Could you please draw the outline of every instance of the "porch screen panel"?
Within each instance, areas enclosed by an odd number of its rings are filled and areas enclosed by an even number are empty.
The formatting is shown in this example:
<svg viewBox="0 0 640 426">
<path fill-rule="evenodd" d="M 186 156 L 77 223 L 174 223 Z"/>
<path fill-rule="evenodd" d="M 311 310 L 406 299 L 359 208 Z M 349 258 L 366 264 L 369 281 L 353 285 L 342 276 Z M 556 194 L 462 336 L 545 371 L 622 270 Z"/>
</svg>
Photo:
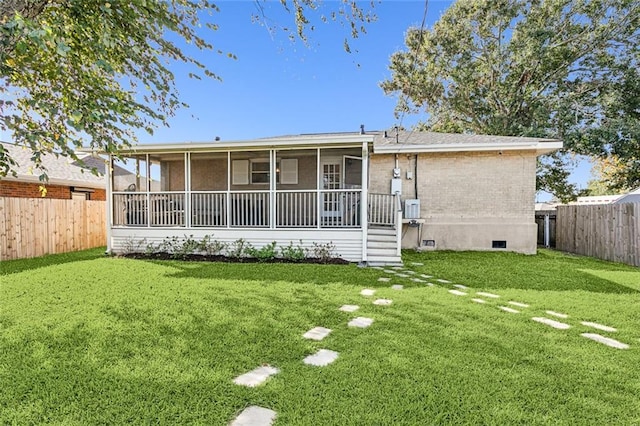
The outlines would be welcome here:
<svg viewBox="0 0 640 426">
<path fill-rule="evenodd" d="M 236 192 L 230 194 L 230 225 L 233 227 L 269 227 L 269 192 Z"/>
<path fill-rule="evenodd" d="M 112 191 L 112 208 L 113 226 L 130 226 L 139 227 L 148 225 L 148 181 L 149 169 L 146 155 L 138 155 L 122 159 L 113 159 L 112 164 L 112 175 L 111 179 Z"/>
<path fill-rule="evenodd" d="M 317 227 L 318 199 L 317 189 L 318 185 L 317 170 L 317 149 L 299 149 L 291 150 L 281 149 L 276 152 L 276 192 L 275 196 L 276 208 L 275 227 L 280 228 L 308 228 Z"/>
<path fill-rule="evenodd" d="M 191 153 L 191 191 L 226 191 L 228 180 L 228 169 L 227 153 Z"/>
<path fill-rule="evenodd" d="M 276 226 L 281 228 L 288 227 L 317 227 L 317 195 L 316 191 L 283 191 L 276 193 L 276 209 L 277 221 Z"/>
<path fill-rule="evenodd" d="M 185 153 L 149 154 L 150 171 L 149 176 L 149 217 L 150 225 L 156 227 L 185 227 L 186 192 Z"/>
<path fill-rule="evenodd" d="M 227 193 L 221 193 L 203 192 L 191 193 L 191 205 L 192 217 L 191 224 L 195 227 L 224 227 L 227 223 L 226 215 Z"/>
</svg>

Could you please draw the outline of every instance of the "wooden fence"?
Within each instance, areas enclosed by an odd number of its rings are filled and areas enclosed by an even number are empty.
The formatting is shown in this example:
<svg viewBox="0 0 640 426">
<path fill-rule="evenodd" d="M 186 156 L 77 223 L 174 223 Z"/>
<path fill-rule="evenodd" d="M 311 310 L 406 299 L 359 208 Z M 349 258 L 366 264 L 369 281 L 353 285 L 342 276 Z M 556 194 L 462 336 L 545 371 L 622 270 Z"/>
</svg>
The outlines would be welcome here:
<svg viewBox="0 0 640 426">
<path fill-rule="evenodd" d="M 616 204 L 581 206 L 557 206 L 556 238 L 556 248 L 560 250 L 628 264 L 640 267 L 640 203 L 622 203 Z"/>
<path fill-rule="evenodd" d="M 26 198 L 0 197 L 0 261 L 14 259 L 34 257 L 49 254 L 69 252 L 102 246 L 106 244 L 105 209 L 106 203 L 102 201 Z"/>
</svg>

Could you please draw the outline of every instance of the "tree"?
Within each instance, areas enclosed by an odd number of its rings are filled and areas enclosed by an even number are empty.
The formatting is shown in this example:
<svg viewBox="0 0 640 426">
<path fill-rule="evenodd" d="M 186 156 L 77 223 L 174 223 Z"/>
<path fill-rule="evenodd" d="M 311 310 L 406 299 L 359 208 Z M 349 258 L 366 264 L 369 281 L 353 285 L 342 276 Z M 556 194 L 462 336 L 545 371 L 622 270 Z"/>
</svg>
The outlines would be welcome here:
<svg viewBox="0 0 640 426">
<path fill-rule="evenodd" d="M 622 182 L 624 178 L 629 176 L 626 166 L 618 161 L 615 156 L 612 156 L 604 159 L 594 159 L 592 162 L 591 174 L 592 178 L 587 183 L 587 191 L 588 195 L 596 196 L 601 195 L 616 195 L 626 193 L 636 187 L 612 187 L 611 182 Z"/>
<path fill-rule="evenodd" d="M 571 198 L 577 188 L 567 183 L 566 152 L 607 157 L 614 154 L 625 164 L 638 166 L 638 144 L 640 133 L 638 125 L 640 79 L 638 74 L 640 35 L 640 3 L 629 0 L 460 0 L 448 9 L 431 30 L 409 29 L 405 42 L 408 50 L 392 54 L 390 65 L 392 77 L 381 85 L 385 93 L 401 93 L 397 111 L 423 110 L 430 116 L 424 127 L 436 131 L 445 131 L 556 138 L 565 141 L 566 151 L 541 159 L 539 166 L 538 188 L 548 190 L 561 199 Z"/>
<path fill-rule="evenodd" d="M 190 77 L 220 79 L 215 73 L 180 47 L 186 44 L 232 57 L 233 53 L 225 53 L 208 42 L 201 26 L 215 32 L 217 26 L 206 16 L 220 12 L 215 3 L 205 0 L 1 0 L 0 5 L 0 129 L 11 131 L 16 142 L 32 149 L 34 167 L 41 170 L 41 180 L 46 181 L 47 177 L 41 162 L 42 156 L 50 154 L 68 156 L 77 160 L 73 150 L 87 141 L 91 148 L 114 154 L 136 141 L 135 131 L 142 128 L 151 134 L 156 126 L 167 123 L 167 119 L 179 108 L 187 106 L 180 98 L 175 86 L 170 63 L 183 62 L 192 66 Z M 342 0 L 333 14 L 323 20 L 337 20 L 350 23 L 351 37 L 357 37 L 375 16 L 359 7 L 354 0 Z M 304 40 L 306 32 L 313 29 L 306 15 L 318 9 L 320 3 L 312 0 L 280 0 L 281 5 L 292 14 L 294 23 L 292 33 Z M 0 178 L 11 172 L 16 163 L 0 146 Z M 255 0 L 260 8 L 265 0 Z"/>
</svg>

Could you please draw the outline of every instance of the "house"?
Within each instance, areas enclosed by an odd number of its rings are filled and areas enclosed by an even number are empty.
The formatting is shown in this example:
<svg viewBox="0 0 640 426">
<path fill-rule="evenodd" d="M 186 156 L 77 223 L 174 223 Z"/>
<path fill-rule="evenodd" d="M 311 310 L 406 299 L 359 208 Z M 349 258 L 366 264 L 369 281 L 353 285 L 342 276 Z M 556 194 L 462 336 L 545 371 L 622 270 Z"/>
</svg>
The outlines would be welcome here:
<svg viewBox="0 0 640 426">
<path fill-rule="evenodd" d="M 62 199 L 70 199 L 75 198 L 95 200 L 106 200 L 105 183 L 105 177 L 92 174 L 90 170 L 80 165 L 67 157 L 47 155 L 42 158 L 44 167 L 46 167 L 49 181 L 45 184 L 46 190 L 45 198 Z M 32 171 L 32 151 L 24 147 L 9 143 L 1 142 L 2 147 L 17 163 L 15 170 L 17 177 L 10 174 L 0 180 L 0 197 L 38 198 L 43 197 L 39 187 L 44 184 L 39 179 L 37 172 Z M 104 174 L 104 160 L 88 156 L 82 160 L 87 163 L 87 167 L 98 167 Z"/>
<path fill-rule="evenodd" d="M 640 187 L 634 190 L 620 196 L 614 202 L 613 200 L 613 204 L 634 203 L 640 203 Z"/>
<path fill-rule="evenodd" d="M 527 253 L 536 252 L 536 227 L 534 216 L 536 157 L 562 147 L 561 141 L 547 139 L 397 131 L 361 132 L 296 135 L 242 141 L 138 145 L 120 153 L 128 160 L 111 159 L 112 170 L 125 169 L 135 173 L 136 182 L 125 184 L 111 176 L 107 185 L 108 219 L 108 250 L 121 253 L 129 241 L 135 240 L 158 243 L 166 237 L 182 238 L 187 235 L 199 238 L 209 235 L 222 242 L 232 242 L 242 238 L 257 247 L 276 241 L 279 246 L 300 242 L 304 246 L 332 243 L 338 255 L 349 261 L 376 264 L 400 262 L 400 248 L 451 250 L 505 250 Z"/>
</svg>

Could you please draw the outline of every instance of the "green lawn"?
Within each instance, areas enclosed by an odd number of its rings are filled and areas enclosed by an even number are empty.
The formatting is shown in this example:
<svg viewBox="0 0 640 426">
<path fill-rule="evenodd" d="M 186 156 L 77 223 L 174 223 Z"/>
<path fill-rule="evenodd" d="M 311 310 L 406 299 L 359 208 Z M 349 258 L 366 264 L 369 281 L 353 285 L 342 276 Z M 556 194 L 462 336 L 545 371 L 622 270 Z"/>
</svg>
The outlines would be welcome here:
<svg viewBox="0 0 640 426">
<path fill-rule="evenodd" d="M 452 283 L 430 287 L 395 276 L 390 284 L 376 281 L 385 272 L 348 265 L 221 264 L 146 261 L 104 257 L 100 250 L 0 263 L 0 424 L 192 424 L 225 425 L 249 404 L 275 409 L 279 425 L 570 424 L 640 424 L 640 269 L 543 250 L 536 257 L 501 253 L 404 253 L 405 263 L 410 269 L 471 287 L 468 296 L 451 295 Z M 233 378 L 265 363 L 282 371 L 257 388 L 235 386 Z M 324 368 L 305 366 L 301 360 L 321 347 L 341 353 L 336 362 Z M 546 316 L 546 309 L 569 314 L 570 330 L 558 330 L 530 320 L 534 316 Z M 614 349 L 579 336 L 585 332 L 601 333 L 631 345 L 629 350 Z M 334 329 L 323 342 L 304 340 L 302 334 L 317 325 Z M 375 297 L 393 298 L 392 306 L 376 306 L 358 293 L 365 287 L 378 289 Z M 357 315 L 376 320 L 369 329 L 348 329 L 346 322 Z M 485 290 L 502 296 L 483 305 L 471 302 L 472 293 Z M 531 304 L 516 315 L 497 308 L 511 300 Z M 591 321 L 618 328 L 616 333 L 599 332 L 579 323 Z M 343 304 L 360 304 L 360 310 L 351 314 L 337 310 Z M 389 289 L 391 284 L 405 284 L 403 291 Z M 422 262 L 425 266 L 410 266 L 410 262 Z"/>
</svg>

